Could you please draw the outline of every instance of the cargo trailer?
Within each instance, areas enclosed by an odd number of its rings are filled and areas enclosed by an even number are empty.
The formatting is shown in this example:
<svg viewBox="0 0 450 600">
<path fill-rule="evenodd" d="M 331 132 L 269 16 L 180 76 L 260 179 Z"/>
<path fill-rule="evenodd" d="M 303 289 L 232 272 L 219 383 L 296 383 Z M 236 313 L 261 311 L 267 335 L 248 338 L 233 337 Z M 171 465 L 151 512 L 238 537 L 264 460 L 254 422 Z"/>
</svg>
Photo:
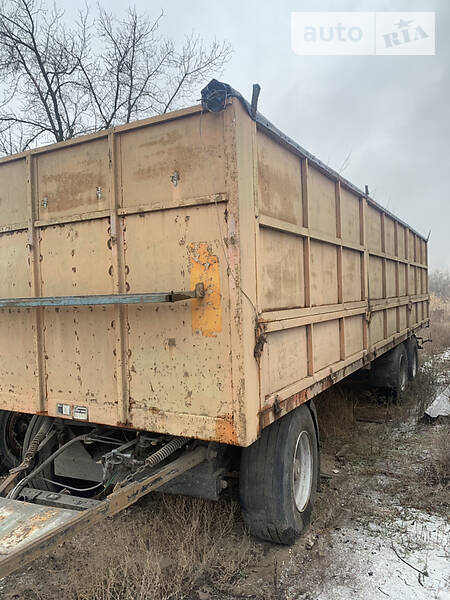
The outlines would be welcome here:
<svg viewBox="0 0 450 600">
<path fill-rule="evenodd" d="M 202 104 L 0 159 L 0 370 L 0 451 L 10 472 L 0 487 L 0 554 L 5 555 L 0 573 L 10 572 L 69 533 L 119 510 L 153 489 L 217 499 L 227 486 L 227 472 L 240 470 L 240 490 L 244 519 L 252 534 L 279 543 L 292 543 L 308 525 L 319 477 L 318 427 L 313 397 L 355 372 L 366 369 L 373 384 L 401 393 L 416 373 L 420 331 L 429 325 L 426 239 L 273 126 L 257 110 L 257 88 L 250 104 L 229 85 L 212 80 L 202 92 Z M 31 520 L 42 525 L 30 529 L 22 525 Z"/>
</svg>

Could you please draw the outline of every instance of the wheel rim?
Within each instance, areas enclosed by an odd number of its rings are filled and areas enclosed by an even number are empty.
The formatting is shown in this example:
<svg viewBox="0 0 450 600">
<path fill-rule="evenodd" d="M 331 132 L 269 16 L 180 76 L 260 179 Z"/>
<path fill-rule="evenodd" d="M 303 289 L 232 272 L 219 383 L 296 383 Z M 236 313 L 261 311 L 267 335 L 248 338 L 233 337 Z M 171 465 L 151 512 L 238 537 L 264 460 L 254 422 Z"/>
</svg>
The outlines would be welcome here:
<svg viewBox="0 0 450 600">
<path fill-rule="evenodd" d="M 312 447 L 310 437 L 307 431 L 302 431 L 299 436 L 297 441 L 294 455 L 293 478 L 293 487 L 295 503 L 297 509 L 300 513 L 307 507 L 311 493 L 313 474 L 313 458 Z"/>
<path fill-rule="evenodd" d="M 400 390 L 401 392 L 405 391 L 407 382 L 407 372 L 405 359 L 403 355 L 402 355 L 400 359 Z"/>
</svg>

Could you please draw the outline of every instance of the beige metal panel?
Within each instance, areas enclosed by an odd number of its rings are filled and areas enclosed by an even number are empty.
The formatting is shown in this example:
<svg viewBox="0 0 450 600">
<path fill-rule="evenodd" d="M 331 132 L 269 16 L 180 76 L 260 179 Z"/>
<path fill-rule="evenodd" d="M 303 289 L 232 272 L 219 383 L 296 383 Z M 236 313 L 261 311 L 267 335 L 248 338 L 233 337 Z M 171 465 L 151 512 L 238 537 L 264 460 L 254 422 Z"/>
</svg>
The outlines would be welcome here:
<svg viewBox="0 0 450 600">
<path fill-rule="evenodd" d="M 389 298 L 395 297 L 397 293 L 396 290 L 396 262 L 391 260 L 386 260 L 385 266 L 386 274 L 386 297 Z"/>
<path fill-rule="evenodd" d="M 122 206 L 127 207 L 143 207 L 162 208 L 181 205 L 185 199 L 206 196 L 226 191 L 223 134 L 223 113 L 204 113 L 200 115 L 187 116 L 181 120 L 166 121 L 126 132 L 120 133 L 122 193 Z"/>
<path fill-rule="evenodd" d="M 0 235 L 0 268 L 2 276 L 0 278 L 0 298 L 23 297 L 29 297 L 33 295 L 28 269 L 29 254 L 27 246 L 28 240 L 27 231 L 18 231 Z"/>
<path fill-rule="evenodd" d="M 413 232 L 409 230 L 408 230 L 407 234 L 408 246 L 408 257 L 410 262 L 415 262 L 415 236 Z"/>
<path fill-rule="evenodd" d="M 115 325 L 113 307 L 109 307 L 46 308 L 44 316 L 45 326 L 45 342 L 48 404 L 50 414 L 56 414 L 56 402 L 88 407 L 89 420 L 113 425 L 117 425 L 117 399 L 115 385 Z"/>
<path fill-rule="evenodd" d="M 341 216 L 341 233 L 343 241 L 349 241 L 358 244 L 360 243 L 360 201 L 358 197 L 345 188 L 341 187 L 340 194 Z"/>
<path fill-rule="evenodd" d="M 409 295 L 413 295 L 417 294 L 416 281 L 416 277 L 415 275 L 416 271 L 416 267 L 412 266 L 409 266 L 408 271 L 408 289 Z"/>
<path fill-rule="evenodd" d="M 282 232 L 264 228 L 260 228 L 260 247 L 261 283 L 260 302 L 262 310 L 269 310 L 305 306 L 304 290 L 303 239 L 297 236 Z"/>
<path fill-rule="evenodd" d="M 395 229 L 394 220 L 387 216 L 384 216 L 384 226 L 385 248 L 385 252 L 393 256 L 396 254 L 395 235 Z"/>
<path fill-rule="evenodd" d="M 307 376 L 307 348 L 306 327 L 296 327 L 283 331 L 273 332 L 267 335 L 268 371 L 266 395 L 273 393 Z"/>
<path fill-rule="evenodd" d="M 399 296 L 403 296 L 406 295 L 406 275 L 407 265 L 403 263 L 398 263 L 398 271 L 399 291 L 398 289 Z"/>
<path fill-rule="evenodd" d="M 424 267 L 424 269 L 421 269 L 421 292 L 422 294 L 426 294 L 427 292 L 427 271 Z"/>
<path fill-rule="evenodd" d="M 186 208 L 127 216 L 125 224 L 125 258 L 128 289 L 132 294 L 146 291 L 194 289 L 196 283 L 203 282 L 206 288 L 206 299 L 167 305 L 130 306 L 128 310 L 130 370 L 130 419 L 135 427 L 142 427 L 142 410 L 175 412 L 213 417 L 231 415 L 231 388 L 228 290 L 226 285 L 227 265 L 223 255 L 220 227 L 226 230 L 225 205 L 207 205 L 202 207 Z"/>
<path fill-rule="evenodd" d="M 345 355 L 348 357 L 362 350 L 363 350 L 363 335 L 364 315 L 357 315 L 355 316 L 344 318 L 344 331 L 345 351 Z"/>
<path fill-rule="evenodd" d="M 361 300 L 361 264 L 362 254 L 359 252 L 344 248 L 342 251 L 342 262 L 343 284 L 343 302 L 347 302 Z"/>
<path fill-rule="evenodd" d="M 369 277 L 369 299 L 379 299 L 383 297 L 383 269 L 382 265 L 383 259 L 375 256 L 370 256 L 369 259 L 368 275 Z"/>
<path fill-rule="evenodd" d="M 0 309 L 0 347 L 1 351 L 0 370 L 0 408 L 19 411 L 32 412 L 36 410 L 35 398 L 37 381 L 35 374 L 36 365 L 35 354 L 35 344 L 33 336 L 35 329 L 35 316 L 32 309 Z"/>
<path fill-rule="evenodd" d="M 311 281 L 311 305 L 316 306 L 328 304 L 333 304 L 338 302 L 337 256 L 337 251 L 336 246 L 312 240 L 310 253 L 311 257 L 311 271 L 310 275 Z"/>
<path fill-rule="evenodd" d="M 368 203 L 366 213 L 366 221 L 365 225 L 366 231 L 366 244 L 367 248 L 371 251 L 376 251 L 380 252 L 382 248 L 381 241 L 381 215 L 380 211 L 376 209 Z"/>
<path fill-rule="evenodd" d="M 16 224 L 22 223 L 26 223 L 28 217 L 26 185 L 27 180 L 26 173 L 26 162 L 24 157 L 23 159 L 6 162 L 0 164 L 0 226 Z"/>
<path fill-rule="evenodd" d="M 406 258 L 405 239 L 405 228 L 399 223 L 397 223 L 397 237 L 398 253 L 398 257 L 404 259 Z"/>
<path fill-rule="evenodd" d="M 228 285 L 230 292 L 230 334 L 233 401 L 233 422 L 226 432 L 225 441 L 230 440 L 230 434 L 243 445 L 247 445 L 258 437 L 260 429 L 259 413 L 264 399 L 262 392 L 264 376 L 260 372 L 260 364 L 255 358 L 255 317 L 260 308 L 258 304 L 257 287 L 259 268 L 259 259 L 257 251 L 259 247 L 259 226 L 256 218 L 257 206 L 258 173 L 257 162 L 257 134 L 256 123 L 249 118 L 247 112 L 239 101 L 235 100 L 233 104 L 234 112 L 228 113 L 225 123 L 226 156 L 235 156 L 235 164 L 227 158 L 227 181 L 231 184 L 228 189 L 229 201 L 229 212 L 227 236 L 230 240 L 239 235 L 239 248 L 230 245 L 228 277 Z M 238 212 L 237 223 L 233 216 L 234 212 Z M 233 177 L 236 169 L 238 177 Z M 234 137 L 228 134 L 234 131 Z"/>
<path fill-rule="evenodd" d="M 314 371 L 316 372 L 339 361 L 340 355 L 339 320 L 334 320 L 315 324 L 313 325 L 313 357 Z"/>
<path fill-rule="evenodd" d="M 258 203 L 260 213 L 272 217 L 297 225 L 302 225 L 302 198 L 301 167 L 299 158 L 262 132 L 257 132 L 258 174 Z"/>
<path fill-rule="evenodd" d="M 399 309 L 399 330 L 402 331 L 407 328 L 407 306 L 400 306 Z"/>
<path fill-rule="evenodd" d="M 314 230 L 320 232 L 336 237 L 336 213 L 335 182 L 310 165 L 308 172 L 309 217 L 309 227 Z"/>
<path fill-rule="evenodd" d="M 42 296 L 63 295 L 106 294 L 114 292 L 111 274 L 112 264 L 111 251 L 109 247 L 109 221 L 105 218 L 71 224 L 44 227 L 40 231 L 41 242 L 40 249 L 41 254 Z"/>
<path fill-rule="evenodd" d="M 397 332 L 397 309 L 395 308 L 390 308 L 386 310 L 386 311 L 387 333 L 386 331 L 387 336 L 390 336 Z"/>
<path fill-rule="evenodd" d="M 109 163 L 107 139 L 90 140 L 90 142 L 62 148 L 42 154 L 36 155 L 36 199 L 39 212 L 39 221 L 45 221 L 70 215 L 76 215 L 105 210 L 109 207 L 108 188 L 108 167 Z"/>
<path fill-rule="evenodd" d="M 382 310 L 372 313 L 371 318 L 369 325 L 369 336 L 370 344 L 371 346 L 384 339 L 384 323 L 383 312 Z"/>
</svg>

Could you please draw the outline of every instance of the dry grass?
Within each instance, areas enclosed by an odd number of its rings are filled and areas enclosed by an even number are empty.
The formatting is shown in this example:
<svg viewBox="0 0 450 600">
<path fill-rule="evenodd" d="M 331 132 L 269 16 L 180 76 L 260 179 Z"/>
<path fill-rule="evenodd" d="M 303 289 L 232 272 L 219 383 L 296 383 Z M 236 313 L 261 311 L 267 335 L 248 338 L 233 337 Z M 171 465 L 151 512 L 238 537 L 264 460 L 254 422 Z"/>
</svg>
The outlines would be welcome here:
<svg viewBox="0 0 450 600">
<path fill-rule="evenodd" d="M 165 497 L 147 500 L 146 506 L 131 510 L 126 515 L 116 518 L 102 527 L 96 539 L 95 549 L 89 546 L 89 539 L 85 536 L 78 540 L 78 548 L 73 549 L 85 558 L 85 564 L 72 580 L 64 596 L 68 600 L 163 600 L 199 597 L 190 595 L 203 584 L 213 584 L 215 588 L 220 588 L 243 576 L 245 570 L 258 554 L 257 548 L 244 531 L 240 522 L 239 509 L 234 503 L 216 503 L 180 497 Z"/>
</svg>

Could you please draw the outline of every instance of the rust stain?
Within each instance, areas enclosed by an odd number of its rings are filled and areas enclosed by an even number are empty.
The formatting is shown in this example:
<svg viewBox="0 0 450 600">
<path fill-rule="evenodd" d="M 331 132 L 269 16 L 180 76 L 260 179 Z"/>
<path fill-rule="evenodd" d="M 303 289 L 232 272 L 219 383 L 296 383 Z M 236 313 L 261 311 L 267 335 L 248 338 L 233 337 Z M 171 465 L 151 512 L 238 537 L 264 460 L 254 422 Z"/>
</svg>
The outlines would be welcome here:
<svg viewBox="0 0 450 600">
<path fill-rule="evenodd" d="M 238 438 L 236 433 L 234 427 L 232 416 L 228 416 L 224 418 L 220 418 L 216 419 L 216 431 L 215 440 L 219 441 L 223 443 L 235 445 L 239 445 Z"/>
<path fill-rule="evenodd" d="M 201 242 L 197 244 L 192 243 L 188 245 L 190 265 L 190 277 L 191 289 L 199 282 L 204 283 L 205 289 L 205 298 L 192 301 L 192 332 L 201 332 L 204 337 L 214 337 L 222 331 L 222 318 L 220 284 L 220 274 L 219 261 L 217 256 L 212 254 L 210 248 L 206 242 Z"/>
</svg>

